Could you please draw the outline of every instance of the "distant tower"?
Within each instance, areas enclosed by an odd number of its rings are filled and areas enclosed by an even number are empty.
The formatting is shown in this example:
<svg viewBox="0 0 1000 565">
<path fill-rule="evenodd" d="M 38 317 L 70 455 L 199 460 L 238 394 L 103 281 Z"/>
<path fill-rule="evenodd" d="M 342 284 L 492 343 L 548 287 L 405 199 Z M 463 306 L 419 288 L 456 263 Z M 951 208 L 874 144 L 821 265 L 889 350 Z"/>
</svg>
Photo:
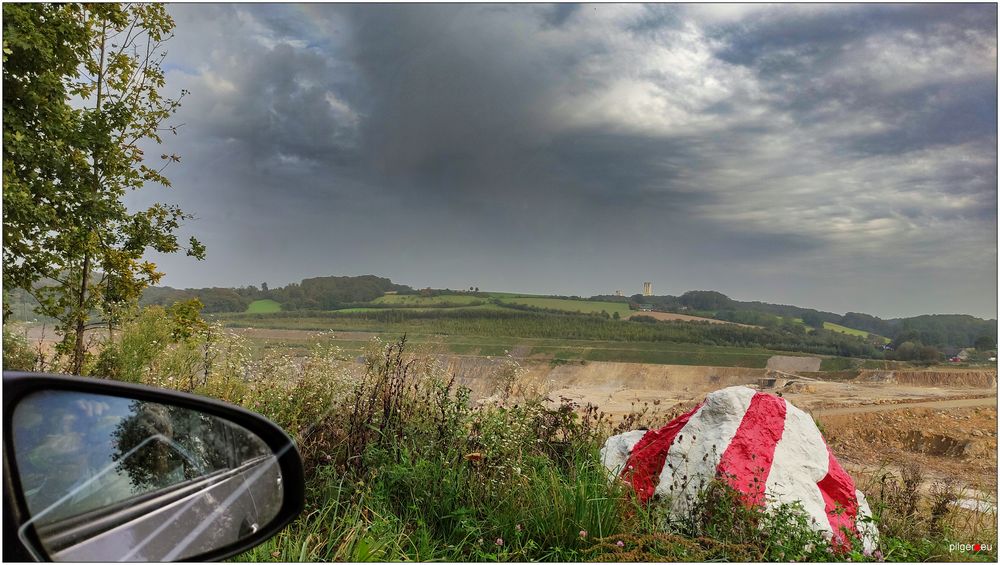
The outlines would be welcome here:
<svg viewBox="0 0 1000 565">
<path fill-rule="evenodd" d="M 644 282 L 643 285 L 643 295 L 646 296 L 652 296 L 652 282 Z"/>
</svg>

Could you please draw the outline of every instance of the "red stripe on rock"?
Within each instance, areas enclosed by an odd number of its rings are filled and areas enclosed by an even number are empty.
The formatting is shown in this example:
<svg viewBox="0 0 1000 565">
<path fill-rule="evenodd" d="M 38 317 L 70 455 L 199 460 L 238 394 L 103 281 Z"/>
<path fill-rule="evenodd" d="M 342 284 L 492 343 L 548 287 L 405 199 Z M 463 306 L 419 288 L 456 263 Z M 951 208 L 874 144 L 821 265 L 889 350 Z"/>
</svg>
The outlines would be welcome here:
<svg viewBox="0 0 1000 565">
<path fill-rule="evenodd" d="M 826 514 L 833 532 L 833 544 L 840 549 L 849 549 L 848 537 L 857 537 L 856 521 L 858 506 L 855 486 L 852 479 L 840 465 L 827 445 L 829 461 L 828 474 L 817 484 L 824 499 Z"/>
<path fill-rule="evenodd" d="M 717 467 L 717 475 L 725 480 L 735 489 L 742 493 L 747 504 L 763 505 L 767 479 L 773 462 L 775 449 L 783 434 L 786 414 L 786 405 L 784 399 L 764 393 L 756 393 L 752 398 L 749 406 L 732 441 L 726 449 Z"/>
<path fill-rule="evenodd" d="M 693 415 L 702 407 L 703 403 L 699 403 L 696 407 L 689 412 L 673 420 L 662 428 L 655 430 L 650 430 L 636 443 L 631 452 L 625 467 L 621 473 L 621 477 L 631 485 L 639 501 L 644 504 L 653 496 L 670 447 L 673 443 L 675 438 Z"/>
</svg>

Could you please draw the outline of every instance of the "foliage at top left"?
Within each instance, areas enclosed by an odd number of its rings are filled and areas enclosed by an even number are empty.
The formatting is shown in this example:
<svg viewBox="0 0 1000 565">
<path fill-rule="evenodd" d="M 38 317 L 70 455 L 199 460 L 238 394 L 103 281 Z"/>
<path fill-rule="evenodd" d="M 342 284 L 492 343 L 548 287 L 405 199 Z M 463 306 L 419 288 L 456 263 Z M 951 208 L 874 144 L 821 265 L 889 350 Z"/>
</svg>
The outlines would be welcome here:
<svg viewBox="0 0 1000 565">
<path fill-rule="evenodd" d="M 155 204 L 144 210 L 130 211 L 123 200 L 126 193 L 150 183 L 170 187 L 163 169 L 181 160 L 178 155 L 162 153 L 156 163 L 144 154 L 151 144 L 162 143 L 162 133 L 177 134 L 177 127 L 166 122 L 180 107 L 180 99 L 163 96 L 165 81 L 162 65 L 174 23 L 162 4 L 11 4 L 3 6 L 3 77 L 4 287 L 28 290 L 40 304 L 39 313 L 56 319 L 63 337 L 62 350 L 72 356 L 71 372 L 79 374 L 85 358 L 84 331 L 105 325 L 111 330 L 132 314 L 142 290 L 163 277 L 154 264 L 143 257 L 149 249 L 169 254 L 183 250 L 201 260 L 205 248 L 193 237 L 182 247 L 177 233 L 184 221 L 193 217 L 176 206 Z M 11 312 L 5 304 L 4 319 Z"/>
</svg>

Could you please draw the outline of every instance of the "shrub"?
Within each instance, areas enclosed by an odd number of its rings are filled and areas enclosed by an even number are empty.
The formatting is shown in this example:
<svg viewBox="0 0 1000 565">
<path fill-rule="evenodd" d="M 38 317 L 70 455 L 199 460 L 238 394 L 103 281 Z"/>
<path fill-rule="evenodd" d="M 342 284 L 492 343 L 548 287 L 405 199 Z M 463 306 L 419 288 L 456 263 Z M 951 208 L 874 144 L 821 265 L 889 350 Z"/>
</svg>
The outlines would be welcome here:
<svg viewBox="0 0 1000 565">
<path fill-rule="evenodd" d="M 29 345 L 26 334 L 13 324 L 5 324 L 2 334 L 3 357 L 2 362 L 4 370 L 21 371 L 35 371 L 38 363 L 38 353 Z"/>
<path fill-rule="evenodd" d="M 951 545 L 973 539 L 996 539 L 997 517 L 995 510 L 986 513 L 963 510 L 953 505 L 956 500 L 971 496 L 957 490 L 953 482 L 947 481 L 934 481 L 926 494 L 922 488 L 925 478 L 923 469 L 914 462 L 897 471 L 884 468 L 863 477 L 859 487 L 866 493 L 881 534 L 880 549 L 885 559 L 896 561 L 931 561 L 972 560 L 997 561 L 996 546 L 989 552 L 965 555 L 957 554 L 950 549 Z"/>
<path fill-rule="evenodd" d="M 256 350 L 249 341 L 212 325 L 187 334 L 175 332 L 177 320 L 162 308 L 149 308 L 122 329 L 121 335 L 99 358 L 119 378 L 186 390 L 242 405 L 275 421 L 293 437 L 307 466 L 306 510 L 275 538 L 236 559 L 255 561 L 428 561 L 523 561 L 806 560 L 869 559 L 855 546 L 845 553 L 833 553 L 821 535 L 813 531 L 795 506 L 780 506 L 770 511 L 745 506 L 725 483 L 712 484 L 699 495 L 687 519 L 668 523 L 656 505 L 638 507 L 621 481 L 609 481 L 597 451 L 607 435 L 669 418 L 644 404 L 614 423 L 592 406 L 580 406 L 566 399 L 555 405 L 547 401 L 545 387 L 526 380 L 519 365 L 509 357 L 485 377 L 496 385 L 491 396 L 472 402 L 470 390 L 430 358 L 417 352 L 405 341 L 369 341 L 360 364 L 347 358 L 328 333 L 317 333 L 306 355 L 294 358 L 271 349 Z M 868 494 L 882 530 L 882 551 L 887 558 L 913 560 L 949 557 L 942 552 L 956 525 L 946 489 L 925 504 L 919 497 L 917 472 L 886 478 L 881 492 L 877 483 L 861 487 Z"/>
</svg>

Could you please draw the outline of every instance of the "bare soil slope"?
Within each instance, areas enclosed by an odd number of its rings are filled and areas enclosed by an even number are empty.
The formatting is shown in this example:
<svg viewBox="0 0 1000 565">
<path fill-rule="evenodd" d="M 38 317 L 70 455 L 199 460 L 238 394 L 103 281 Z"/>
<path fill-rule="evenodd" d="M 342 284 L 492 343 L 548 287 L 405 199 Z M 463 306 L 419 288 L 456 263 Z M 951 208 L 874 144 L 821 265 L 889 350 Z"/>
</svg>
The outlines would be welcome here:
<svg viewBox="0 0 1000 565">
<path fill-rule="evenodd" d="M 861 370 L 855 380 L 857 382 L 867 382 L 891 385 L 944 386 L 964 386 L 978 388 L 984 388 L 997 387 L 996 371 L 972 370 L 952 370 L 908 371 Z"/>
<path fill-rule="evenodd" d="M 997 484 L 997 409 L 995 396 L 991 405 L 968 407 L 952 407 L 943 403 L 929 403 L 924 407 L 908 407 L 890 411 L 842 413 L 835 411 L 814 413 L 824 432 L 828 442 L 839 458 L 847 460 L 860 467 L 874 468 L 883 467 L 899 468 L 905 465 L 916 464 L 925 470 L 930 480 L 959 479 L 966 485 L 994 494 L 994 503 Z"/>
<path fill-rule="evenodd" d="M 814 372 L 820 370 L 821 358 L 817 357 L 795 356 L 776 355 L 769 358 L 765 368 L 794 373 L 805 372 Z"/>
</svg>

